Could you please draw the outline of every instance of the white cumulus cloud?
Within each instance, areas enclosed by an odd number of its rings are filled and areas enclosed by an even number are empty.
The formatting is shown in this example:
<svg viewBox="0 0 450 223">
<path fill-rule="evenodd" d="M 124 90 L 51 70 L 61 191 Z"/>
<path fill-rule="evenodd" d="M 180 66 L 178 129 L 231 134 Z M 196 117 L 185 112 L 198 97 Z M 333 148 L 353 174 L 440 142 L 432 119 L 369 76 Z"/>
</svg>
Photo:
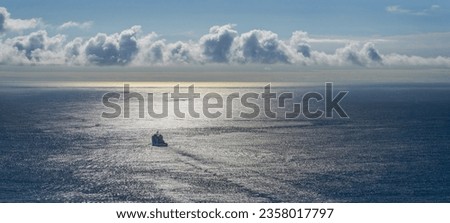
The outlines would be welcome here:
<svg viewBox="0 0 450 223">
<path fill-rule="evenodd" d="M 408 9 L 402 7 L 398 5 L 392 5 L 386 7 L 386 11 L 390 13 L 397 14 L 402 14 L 419 16 L 423 16 L 428 15 L 439 10 L 441 7 L 438 5 L 432 5 L 428 8 L 420 10 L 416 10 Z"/>
<path fill-rule="evenodd" d="M 93 23 L 94 22 L 90 21 L 79 23 L 81 22 L 68 21 L 59 26 L 58 29 L 62 30 L 63 29 L 77 28 L 82 29 L 88 29 L 92 27 Z"/>
<path fill-rule="evenodd" d="M 38 25 L 40 20 L 35 18 L 29 19 L 15 19 L 11 18 L 10 14 L 5 7 L 0 7 L 0 33 L 2 33 L 8 31 L 18 31 L 35 28 Z"/>
</svg>

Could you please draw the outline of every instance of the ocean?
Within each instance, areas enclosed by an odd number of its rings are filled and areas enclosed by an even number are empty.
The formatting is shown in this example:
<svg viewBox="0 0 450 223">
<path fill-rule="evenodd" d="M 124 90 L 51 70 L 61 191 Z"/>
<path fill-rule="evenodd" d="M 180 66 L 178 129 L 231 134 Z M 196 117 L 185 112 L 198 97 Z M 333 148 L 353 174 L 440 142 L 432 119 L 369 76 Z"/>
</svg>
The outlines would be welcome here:
<svg viewBox="0 0 450 223">
<path fill-rule="evenodd" d="M 138 101 L 131 100 L 131 118 L 102 118 L 102 112 L 111 111 L 102 104 L 102 96 L 108 92 L 124 93 L 118 86 L 38 86 L 4 85 L 0 90 L 0 202 L 450 202 L 450 84 L 415 83 L 387 84 L 372 84 L 336 85 L 334 91 L 344 90 L 350 92 L 340 103 L 350 118 L 340 118 L 336 115 L 332 118 L 309 119 L 302 117 L 291 119 L 278 118 L 271 119 L 261 115 L 253 119 L 231 118 L 178 118 L 172 114 L 173 100 L 169 101 L 169 118 L 138 117 Z M 243 84 L 232 86 L 202 86 L 197 89 L 200 93 L 213 92 L 226 96 L 234 92 L 261 92 L 264 86 L 248 86 Z M 277 92 L 293 92 L 296 96 L 310 91 L 324 92 L 324 85 L 277 85 L 272 89 Z M 156 94 L 155 107 L 161 108 L 161 94 L 172 90 L 166 86 L 139 86 L 134 89 L 131 83 L 131 91 Z M 151 135 L 157 131 L 161 132 L 169 147 L 151 147 Z M 233 107 L 233 115 L 241 112 L 243 108 L 237 105 Z M 181 106 L 186 109 L 186 101 L 181 101 Z"/>
</svg>

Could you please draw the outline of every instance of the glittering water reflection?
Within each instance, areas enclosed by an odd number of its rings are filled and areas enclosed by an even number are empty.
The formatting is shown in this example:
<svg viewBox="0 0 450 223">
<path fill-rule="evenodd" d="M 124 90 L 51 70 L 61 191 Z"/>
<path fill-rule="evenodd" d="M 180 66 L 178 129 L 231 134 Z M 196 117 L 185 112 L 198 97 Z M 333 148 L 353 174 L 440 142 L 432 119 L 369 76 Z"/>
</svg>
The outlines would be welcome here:
<svg viewBox="0 0 450 223">
<path fill-rule="evenodd" d="M 146 202 L 335 202 L 448 201 L 450 197 L 448 169 L 449 165 L 449 118 L 448 114 L 450 93 L 447 89 L 437 90 L 426 86 L 419 88 L 368 89 L 354 87 L 345 105 L 351 119 L 289 120 L 271 120 L 262 116 L 254 120 L 190 118 L 181 119 L 172 115 L 165 119 L 138 118 L 136 101 L 132 102 L 131 118 L 103 119 L 100 113 L 105 110 L 101 102 L 101 96 L 108 91 L 121 91 L 117 88 L 8 89 L 2 92 L 9 96 L 1 101 L 1 183 L 0 201 L 41 201 L 102 202 L 123 201 Z M 151 135 L 157 130 L 163 133 L 170 147 L 160 148 L 149 146 Z M 237 91 L 242 92 L 253 90 L 249 88 L 205 88 L 199 89 L 202 93 L 214 91 L 224 95 Z M 139 88 L 140 93 L 166 92 L 169 88 Z M 294 89 L 300 94 L 311 89 L 279 88 L 283 91 Z M 243 108 L 236 106 L 233 112 L 238 112 Z M 186 102 L 181 102 L 182 107 L 187 111 Z M 416 109 L 418 104 L 427 109 Z M 389 100 L 380 100 L 389 94 Z"/>
</svg>

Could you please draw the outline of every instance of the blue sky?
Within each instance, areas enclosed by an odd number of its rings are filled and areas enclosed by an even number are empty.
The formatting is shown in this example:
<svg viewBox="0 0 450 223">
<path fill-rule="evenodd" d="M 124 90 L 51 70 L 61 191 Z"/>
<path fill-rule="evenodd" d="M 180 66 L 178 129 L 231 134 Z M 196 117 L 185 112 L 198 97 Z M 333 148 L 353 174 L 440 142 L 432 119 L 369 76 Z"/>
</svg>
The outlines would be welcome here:
<svg viewBox="0 0 450 223">
<path fill-rule="evenodd" d="M 73 65 L 167 65 L 216 63 L 221 64 L 297 64 L 301 65 L 378 67 L 383 66 L 415 66 L 450 67 L 450 1 L 439 0 L 427 1 L 410 0 L 386 1 L 288 0 L 281 1 L 241 0 L 177 1 L 173 0 L 131 1 L 46 0 L 42 1 L 28 0 L 3 0 L 0 4 L 0 65 L 56 64 Z"/>
<path fill-rule="evenodd" d="M 377 35 L 398 35 L 431 32 L 448 32 L 450 27 L 450 1 L 442 0 L 425 1 L 407 0 L 400 1 L 384 0 L 372 1 L 350 0 L 346 1 L 328 0 L 286 0 L 282 1 L 268 0 L 211 0 L 207 1 L 193 0 L 187 1 L 171 0 L 131 1 L 53 0 L 36 1 L 32 0 L 3 0 L 1 4 L 9 10 L 15 17 L 24 18 L 42 18 L 47 24 L 58 25 L 68 21 L 93 21 L 94 25 L 90 32 L 116 32 L 134 25 L 141 25 L 146 32 L 154 31 L 168 36 L 189 35 L 199 36 L 207 31 L 210 26 L 221 24 L 237 24 L 237 31 L 246 31 L 252 29 L 266 29 L 271 30 L 286 38 L 295 30 L 305 30 L 316 35 L 364 36 Z M 415 15 L 411 13 L 393 13 L 386 10 L 387 6 L 398 6 L 402 9 L 417 12 L 428 10 L 433 5 L 439 5 L 439 10 L 430 11 L 425 15 Z"/>
</svg>

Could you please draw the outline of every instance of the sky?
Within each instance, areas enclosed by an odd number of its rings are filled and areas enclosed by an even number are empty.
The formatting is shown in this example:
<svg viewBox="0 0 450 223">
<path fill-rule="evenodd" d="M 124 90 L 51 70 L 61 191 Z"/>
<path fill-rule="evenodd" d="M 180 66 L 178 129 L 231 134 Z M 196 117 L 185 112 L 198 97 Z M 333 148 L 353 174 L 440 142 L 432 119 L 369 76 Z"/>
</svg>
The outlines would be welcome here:
<svg viewBox="0 0 450 223">
<path fill-rule="evenodd" d="M 349 66 L 370 68 L 385 67 L 417 67 L 450 68 L 450 2 L 442 0 L 422 1 L 417 0 L 381 1 L 292 0 L 276 1 L 239 0 L 179 1 L 172 0 L 128 1 L 46 0 L 42 1 L 22 0 L 3 0 L 0 4 L 0 66 L 28 66 L 32 65 L 49 66 L 125 66 L 129 67 L 198 65 L 217 64 L 234 65 L 275 64 L 324 67 Z"/>
</svg>

